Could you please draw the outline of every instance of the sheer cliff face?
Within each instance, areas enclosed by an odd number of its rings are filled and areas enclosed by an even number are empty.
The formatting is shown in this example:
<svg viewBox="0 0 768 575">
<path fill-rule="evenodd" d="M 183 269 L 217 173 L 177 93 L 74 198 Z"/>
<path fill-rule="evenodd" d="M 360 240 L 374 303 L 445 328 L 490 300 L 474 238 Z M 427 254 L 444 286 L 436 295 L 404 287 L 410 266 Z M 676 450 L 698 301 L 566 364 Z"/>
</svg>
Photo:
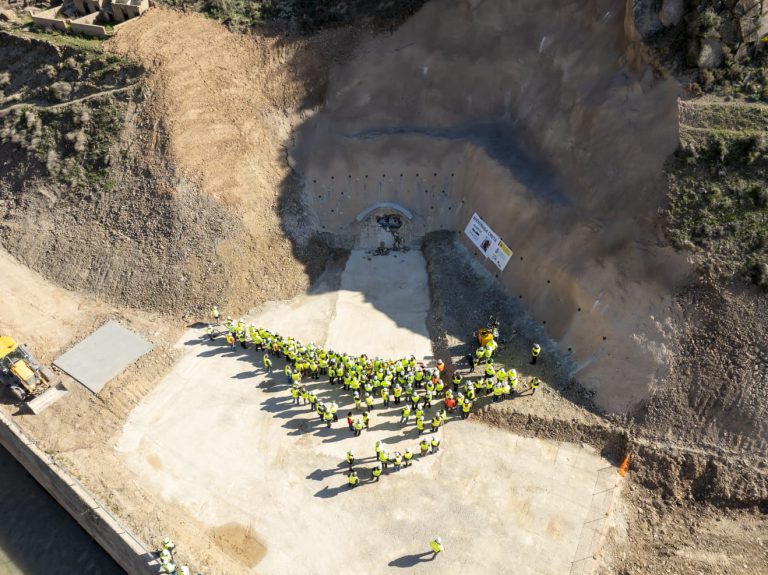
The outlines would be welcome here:
<svg viewBox="0 0 768 575">
<path fill-rule="evenodd" d="M 686 266 L 661 244 L 656 222 L 664 197 L 661 165 L 677 145 L 676 84 L 658 78 L 644 61 L 624 0 L 564 3 L 560 0 L 434 0 L 390 36 L 375 39 L 362 46 L 354 60 L 334 72 L 324 108 L 300 128 L 292 154 L 305 185 L 305 199 L 319 227 L 342 244 L 366 247 L 379 240 L 362 214 L 380 202 L 394 203 L 406 211 L 401 237 L 414 244 L 428 231 L 443 229 L 463 230 L 472 214 L 477 211 L 516 253 L 499 277 L 514 298 L 521 294 L 536 318 L 543 321 L 564 352 L 571 348 L 578 379 L 597 391 L 597 398 L 607 409 L 624 410 L 646 396 L 653 382 L 663 375 L 667 360 L 665 332 L 671 293 L 686 274 Z M 371 210 L 369 218 L 392 208 Z"/>
</svg>

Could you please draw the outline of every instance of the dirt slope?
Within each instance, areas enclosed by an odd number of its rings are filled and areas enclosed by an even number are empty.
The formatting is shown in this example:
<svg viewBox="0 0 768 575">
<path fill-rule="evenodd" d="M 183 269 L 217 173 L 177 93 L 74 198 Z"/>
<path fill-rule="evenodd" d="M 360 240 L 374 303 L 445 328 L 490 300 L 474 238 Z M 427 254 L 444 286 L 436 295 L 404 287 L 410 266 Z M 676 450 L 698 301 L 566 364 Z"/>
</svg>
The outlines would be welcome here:
<svg viewBox="0 0 768 575">
<path fill-rule="evenodd" d="M 503 271 L 487 265 L 556 340 L 560 351 L 571 353 L 580 382 L 596 394 L 596 402 L 610 411 L 623 412 L 648 395 L 653 383 L 662 379 L 671 359 L 666 323 L 671 313 L 671 291 L 685 279 L 686 263 L 660 238 L 658 209 L 664 200 L 663 164 L 677 144 L 677 84 L 661 75 L 645 57 L 628 19 L 624 0 L 567 3 L 541 0 L 468 2 L 430 2 L 391 35 L 379 36 L 366 43 L 345 66 L 334 71 L 327 105 L 299 128 L 293 153 L 306 185 L 304 197 L 314 218 L 344 246 L 361 238 L 356 216 L 379 202 L 397 202 L 414 215 L 397 232 L 414 246 L 426 232 L 448 229 L 463 231 L 476 211 L 515 253 Z"/>
<path fill-rule="evenodd" d="M 184 177 L 199 184 L 204 193 L 226 207 L 227 213 L 237 213 L 243 228 L 219 241 L 216 249 L 225 281 L 220 292 L 211 295 L 229 301 L 232 308 L 244 309 L 267 299 L 283 299 L 306 287 L 308 279 L 303 266 L 297 262 L 281 228 L 276 199 L 281 183 L 291 172 L 283 148 L 302 112 L 323 92 L 328 63 L 351 48 L 355 34 L 342 30 L 301 41 L 232 34 L 216 22 L 203 16 L 153 8 L 143 19 L 123 29 L 109 44 L 106 50 L 134 58 L 154 70 L 147 80 L 148 116 L 167 129 L 169 157 Z M 308 251 L 309 273 L 323 269 L 324 253 L 311 239 L 311 231 L 306 229 L 296 249 Z"/>
<path fill-rule="evenodd" d="M 191 317 L 216 301 L 234 315 L 267 300 L 289 297 L 307 287 L 311 273 L 323 268 L 325 253 L 307 229 L 292 246 L 280 226 L 281 216 L 301 223 L 301 212 L 292 204 L 279 215 L 275 197 L 290 171 L 283 147 L 300 115 L 323 95 L 328 64 L 352 49 L 355 34 L 341 29 L 304 40 L 235 35 L 210 18 L 154 8 L 124 29 L 105 47 L 114 56 L 140 63 L 147 72 L 132 88 L 76 102 L 75 96 L 100 89 L 95 73 L 78 79 L 66 61 L 58 63 L 44 43 L 31 44 L 24 69 L 11 65 L 14 46 L 2 45 L 0 72 L 12 76 L 5 92 L 32 108 L 6 109 L 0 148 L 0 240 L 6 249 L 31 268 L 67 288 L 94 293 L 112 303 Z M 55 109 L 18 88 L 67 79 L 72 87 L 71 98 Z M 114 82 L 114 74 L 101 74 L 102 80 Z"/>
</svg>

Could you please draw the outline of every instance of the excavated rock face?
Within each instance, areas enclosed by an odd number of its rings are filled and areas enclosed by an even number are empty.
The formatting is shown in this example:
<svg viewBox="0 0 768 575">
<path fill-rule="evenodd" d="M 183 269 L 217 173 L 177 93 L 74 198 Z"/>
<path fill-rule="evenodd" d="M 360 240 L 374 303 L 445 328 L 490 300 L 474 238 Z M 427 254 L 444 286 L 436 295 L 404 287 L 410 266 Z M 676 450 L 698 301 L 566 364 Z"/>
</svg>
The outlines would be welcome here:
<svg viewBox="0 0 768 575">
<path fill-rule="evenodd" d="M 686 276 L 687 266 L 659 239 L 657 213 L 665 195 L 661 166 L 677 145 L 676 84 L 659 78 L 643 59 L 643 50 L 624 1 L 607 0 L 568 4 L 552 0 L 429 3 L 392 35 L 367 42 L 350 63 L 334 71 L 325 108 L 299 128 L 292 158 L 304 182 L 304 198 L 316 225 L 340 245 L 372 248 L 370 242 L 387 240 L 365 231 L 383 203 L 403 218 L 399 237 L 414 246 L 426 232 L 443 229 L 461 231 L 476 211 L 516 253 L 503 272 L 490 266 L 515 297 L 520 296 L 556 340 L 577 359 L 576 377 L 597 392 L 597 400 L 608 409 L 624 410 L 645 396 L 653 382 L 665 372 L 668 355 L 666 334 L 673 288 Z"/>
</svg>

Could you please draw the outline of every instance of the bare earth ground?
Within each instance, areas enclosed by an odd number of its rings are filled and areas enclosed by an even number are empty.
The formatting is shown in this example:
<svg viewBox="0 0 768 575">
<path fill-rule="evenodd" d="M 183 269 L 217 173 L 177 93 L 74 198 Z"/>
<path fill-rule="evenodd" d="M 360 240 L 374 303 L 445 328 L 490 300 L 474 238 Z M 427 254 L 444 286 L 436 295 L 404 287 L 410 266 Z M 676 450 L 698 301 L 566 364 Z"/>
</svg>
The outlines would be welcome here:
<svg viewBox="0 0 768 575">
<path fill-rule="evenodd" d="M 479 416 L 485 423 L 527 436 L 582 442 L 592 445 L 617 466 L 626 453 L 635 453 L 621 503 L 623 522 L 614 523 L 602 551 L 602 574 L 668 573 L 679 574 L 768 573 L 768 520 L 765 502 L 768 492 L 768 466 L 763 456 L 732 451 L 733 445 L 722 445 L 720 450 L 707 450 L 708 441 L 693 437 L 699 428 L 694 419 L 676 403 L 657 402 L 656 413 L 689 426 L 686 433 L 671 434 L 658 422 L 650 426 L 634 426 L 628 421 L 597 415 L 588 395 L 569 376 L 569 359 L 556 356 L 541 326 L 536 325 L 520 303 L 509 296 L 483 267 L 449 234 L 435 234 L 425 243 L 425 253 L 430 271 L 433 302 L 429 323 L 436 354 L 465 370 L 464 356 L 468 351 L 469 334 L 493 312 L 501 322 L 501 330 L 506 342 L 498 352 L 503 363 L 517 368 L 525 380 L 535 375 L 545 382 L 534 401 L 516 401 L 482 410 Z M 528 363 L 532 336 L 542 343 L 542 360 L 534 367 Z M 734 321 L 728 305 L 719 317 L 722 323 Z M 694 345 L 702 345 L 698 337 L 687 339 Z"/>
<path fill-rule="evenodd" d="M 145 309 L 178 312 L 191 319 L 213 299 L 238 313 L 260 303 L 300 294 L 323 266 L 327 253 L 299 234 L 316 265 L 307 271 L 294 257 L 277 215 L 277 193 L 289 172 L 283 148 L 294 123 L 313 111 L 324 91 L 328 64 L 351 50 L 353 33 L 343 30 L 300 41 L 234 36 L 209 18 L 156 9 L 122 31 L 108 49 L 136 58 L 150 70 L 139 96 L 129 104 L 130 123 L 120 140 L 127 157 L 115 167 L 116 192 L 68 204 L 66 194 L 41 186 L 27 174 L 18 174 L 20 197 L 8 203 L 6 237 L 14 241 L 7 249 L 25 258 L 21 264 L 3 251 L 0 257 L 0 286 L 11 300 L 0 318 L 0 331 L 10 331 L 47 362 L 112 316 L 150 337 L 157 348 L 94 397 L 70 381 L 70 395 L 38 417 L 19 416 L 26 430 L 70 468 L 143 539 L 153 543 L 172 531 L 184 544 L 183 554 L 214 572 L 234 572 L 261 559 L 254 532 L 224 523 L 212 529 L 134 479 L 112 447 L 128 415 L 182 356 L 174 345 L 184 327 L 169 316 L 130 310 L 57 287 L 27 268 L 31 267 L 67 287 L 90 290 L 110 301 L 131 301 Z M 767 359 L 758 334 L 766 311 L 738 289 L 713 291 L 705 284 L 677 298 L 689 313 L 690 330 L 677 334 L 682 356 L 666 388 L 650 406 L 646 424 L 659 434 L 640 445 L 623 510 L 627 526 L 617 524 L 605 550 L 605 573 L 768 573 L 766 508 L 765 427 L 765 386 L 743 389 L 741 380 L 758 381 Z M 505 309 L 504 328 L 518 333 L 502 351 L 504 359 L 525 369 L 531 336 L 545 336 L 503 292 L 466 282 L 466 269 L 459 264 L 431 270 L 434 302 L 430 328 L 439 353 L 458 361 L 465 351 L 460 345 L 487 315 Z M 544 338 L 545 358 L 535 371 L 547 381 L 535 402 L 515 402 L 512 410 L 484 414 L 487 423 L 538 437 L 589 442 L 615 460 L 614 432 L 601 432 L 606 421 L 569 403 L 591 407 L 590 395 L 570 383 L 567 357 L 555 361 Z M 712 332 L 728 344 L 713 350 L 706 343 Z M 281 215 L 297 227 L 303 223 L 301 212 Z M 726 458 L 712 457 L 709 447 L 723 449 Z M 447 317 L 464 319 L 456 325 L 439 325 Z M 669 451 L 659 450 L 658 440 L 669 441 Z M 55 217 L 39 226 L 40 216 Z M 754 437 L 745 422 L 756 425 Z"/>
</svg>

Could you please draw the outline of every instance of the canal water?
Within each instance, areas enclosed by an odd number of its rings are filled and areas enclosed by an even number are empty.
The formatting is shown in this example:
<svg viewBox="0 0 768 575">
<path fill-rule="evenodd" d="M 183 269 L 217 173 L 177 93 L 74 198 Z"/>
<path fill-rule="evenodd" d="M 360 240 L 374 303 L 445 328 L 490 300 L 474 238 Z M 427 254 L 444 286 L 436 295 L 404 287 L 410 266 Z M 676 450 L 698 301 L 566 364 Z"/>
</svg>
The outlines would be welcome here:
<svg viewBox="0 0 768 575">
<path fill-rule="evenodd" d="M 0 447 L 0 575 L 125 575 L 123 571 L 23 468 L 7 451 Z"/>
</svg>

